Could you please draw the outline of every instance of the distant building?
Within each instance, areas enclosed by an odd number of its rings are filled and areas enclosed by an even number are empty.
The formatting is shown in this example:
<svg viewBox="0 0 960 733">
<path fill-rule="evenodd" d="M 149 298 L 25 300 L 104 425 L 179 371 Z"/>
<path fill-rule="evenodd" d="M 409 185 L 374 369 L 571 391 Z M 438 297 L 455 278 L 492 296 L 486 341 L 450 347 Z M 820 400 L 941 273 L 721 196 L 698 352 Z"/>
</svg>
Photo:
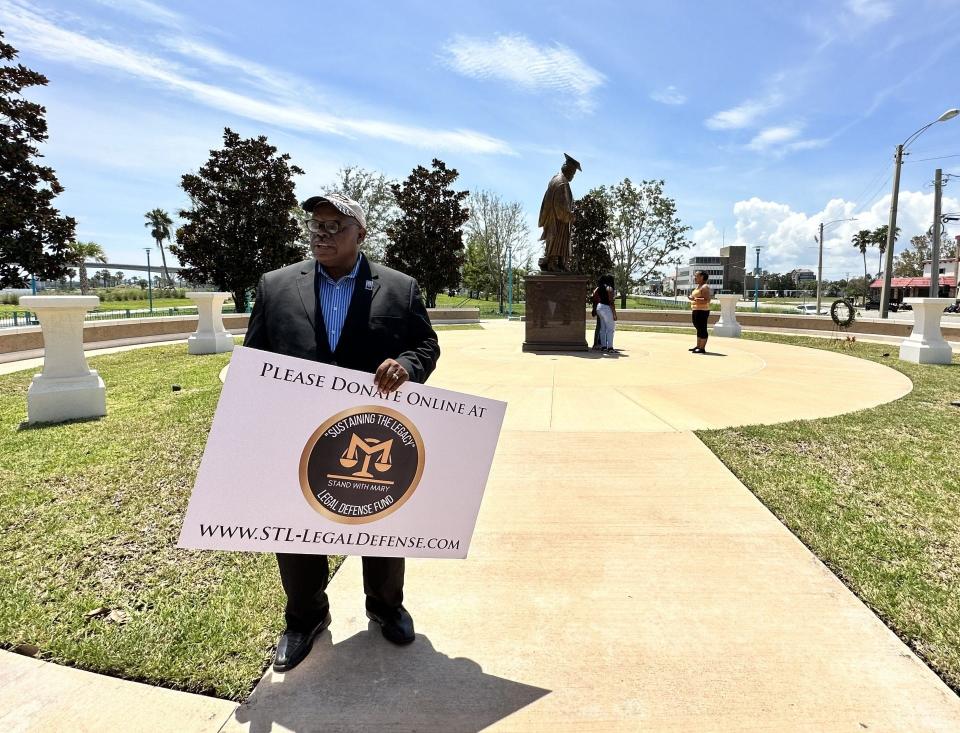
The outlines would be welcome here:
<svg viewBox="0 0 960 733">
<path fill-rule="evenodd" d="M 923 266 L 923 277 L 891 277 L 890 301 L 898 302 L 907 297 L 930 297 L 932 260 L 925 260 Z M 941 258 L 939 264 L 939 279 L 938 297 L 958 297 L 957 283 L 955 282 L 956 258 Z M 880 300 L 883 282 L 883 272 L 881 275 L 871 283 L 871 300 Z M 956 237 L 959 245 L 960 237 Z"/>
<path fill-rule="evenodd" d="M 801 286 L 806 282 L 815 282 L 817 278 L 815 273 L 811 270 L 798 268 L 793 270 L 789 273 L 788 273 L 795 285 L 799 287 Z"/>
<path fill-rule="evenodd" d="M 698 270 L 706 272 L 708 278 L 707 282 L 715 294 L 735 290 L 742 292 L 744 278 L 746 246 L 727 246 L 720 250 L 720 256 L 699 256 L 690 258 L 687 264 L 677 269 L 677 287 L 680 292 L 688 292 L 695 287 L 694 275 Z"/>
<path fill-rule="evenodd" d="M 742 292 L 746 281 L 746 245 L 721 247 L 720 256 L 723 261 L 724 267 L 723 275 L 724 287 L 728 292 Z"/>
</svg>

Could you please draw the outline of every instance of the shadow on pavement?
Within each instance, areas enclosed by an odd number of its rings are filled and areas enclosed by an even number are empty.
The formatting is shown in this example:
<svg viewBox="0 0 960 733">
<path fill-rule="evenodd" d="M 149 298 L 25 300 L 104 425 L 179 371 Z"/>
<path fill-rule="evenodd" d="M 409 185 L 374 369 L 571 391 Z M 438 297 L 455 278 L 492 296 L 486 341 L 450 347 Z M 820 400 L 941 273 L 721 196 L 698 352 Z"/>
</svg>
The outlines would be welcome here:
<svg viewBox="0 0 960 733">
<path fill-rule="evenodd" d="M 366 630 L 334 645 L 329 630 L 318 636 L 307 659 L 285 675 L 268 674 L 223 729 L 265 733 L 282 730 L 306 733 L 313 731 L 442 731 L 446 733 L 477 733 L 546 695 L 551 691 L 486 674 L 476 662 L 466 658 L 451 658 L 436 650 L 426 635 L 418 634 L 413 645 L 397 648 L 382 638 L 379 627 L 371 623 Z"/>
<path fill-rule="evenodd" d="M 530 349 L 523 352 L 540 356 L 565 356 L 589 359 L 629 358 L 629 354 L 616 350 L 612 352 L 603 352 L 599 350 L 595 350 L 591 348 L 589 351 L 566 351 Z"/>
</svg>

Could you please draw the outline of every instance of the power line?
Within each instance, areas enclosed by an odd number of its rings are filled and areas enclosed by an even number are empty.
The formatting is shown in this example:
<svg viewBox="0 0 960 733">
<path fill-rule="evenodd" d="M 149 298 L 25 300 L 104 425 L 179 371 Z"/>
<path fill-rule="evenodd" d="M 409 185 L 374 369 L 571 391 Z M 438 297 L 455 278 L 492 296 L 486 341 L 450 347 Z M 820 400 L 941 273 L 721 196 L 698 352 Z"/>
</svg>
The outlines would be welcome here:
<svg viewBox="0 0 960 733">
<path fill-rule="evenodd" d="M 960 158 L 960 154 L 953 154 L 949 155 L 934 157 L 912 160 L 905 160 L 904 163 L 915 163 L 940 160 L 951 158 Z"/>
<path fill-rule="evenodd" d="M 889 179 L 891 174 L 891 170 L 893 166 L 892 160 L 887 166 L 883 168 L 877 176 L 873 177 L 870 181 L 860 192 L 854 199 L 857 203 L 855 206 L 854 213 L 860 210 L 860 204 L 866 191 L 871 190 L 876 185 L 876 181 L 878 180 L 886 174 L 886 181 L 879 185 L 883 186 Z"/>
<path fill-rule="evenodd" d="M 866 205 L 858 204 L 853 213 L 856 214 L 870 208 L 884 195 L 883 191 L 889 182 L 893 174 L 893 170 L 890 170 L 883 181 L 880 184 L 873 192 L 868 199 L 870 203 Z M 891 163 L 891 169 L 893 166 Z"/>
</svg>

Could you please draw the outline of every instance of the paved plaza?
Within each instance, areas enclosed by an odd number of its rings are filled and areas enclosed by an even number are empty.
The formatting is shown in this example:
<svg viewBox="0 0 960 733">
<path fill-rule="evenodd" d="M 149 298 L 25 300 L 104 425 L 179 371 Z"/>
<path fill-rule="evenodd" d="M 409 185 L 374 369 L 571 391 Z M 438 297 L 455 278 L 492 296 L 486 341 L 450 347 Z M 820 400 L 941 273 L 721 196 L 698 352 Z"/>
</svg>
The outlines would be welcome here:
<svg viewBox="0 0 960 733">
<path fill-rule="evenodd" d="M 646 332 L 618 332 L 619 355 L 522 353 L 523 324 L 493 322 L 480 331 L 443 331 L 441 361 L 430 384 L 509 401 L 507 416 L 468 560 L 407 560 L 406 601 L 420 632 L 414 645 L 401 649 L 386 643 L 364 616 L 359 558 L 348 558 L 330 585 L 332 627 L 319 636 L 307 661 L 283 676 L 269 670 L 244 706 L 126 683 L 3 654 L 0 662 L 0 717 L 5 729 L 54 730 L 67 719 L 71 730 L 324 731 L 638 731 L 960 731 L 960 700 L 763 506 L 690 431 L 698 429 L 836 415 L 895 400 L 911 390 L 910 380 L 892 369 L 836 353 L 754 341 L 710 339 L 708 356 L 688 354 L 692 336 Z M 71 675 L 83 693 L 75 705 L 64 681 L 54 700 L 39 693 L 44 684 Z"/>
</svg>

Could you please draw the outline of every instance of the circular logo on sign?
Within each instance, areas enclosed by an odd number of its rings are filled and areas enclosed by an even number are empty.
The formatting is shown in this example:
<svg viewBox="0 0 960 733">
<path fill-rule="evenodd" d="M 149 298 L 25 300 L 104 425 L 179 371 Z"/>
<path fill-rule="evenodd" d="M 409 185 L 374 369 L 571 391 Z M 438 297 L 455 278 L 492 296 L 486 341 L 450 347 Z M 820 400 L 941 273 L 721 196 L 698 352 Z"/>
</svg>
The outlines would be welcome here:
<svg viewBox="0 0 960 733">
<path fill-rule="evenodd" d="M 311 436 L 303 450 L 300 463 L 300 482 L 305 497 L 314 509 L 336 522 L 352 524 L 370 522 L 388 515 L 404 504 L 415 491 L 424 467 L 424 448 L 421 436 L 410 420 L 393 409 L 377 406 L 366 406 L 348 409 L 326 420 Z"/>
</svg>

